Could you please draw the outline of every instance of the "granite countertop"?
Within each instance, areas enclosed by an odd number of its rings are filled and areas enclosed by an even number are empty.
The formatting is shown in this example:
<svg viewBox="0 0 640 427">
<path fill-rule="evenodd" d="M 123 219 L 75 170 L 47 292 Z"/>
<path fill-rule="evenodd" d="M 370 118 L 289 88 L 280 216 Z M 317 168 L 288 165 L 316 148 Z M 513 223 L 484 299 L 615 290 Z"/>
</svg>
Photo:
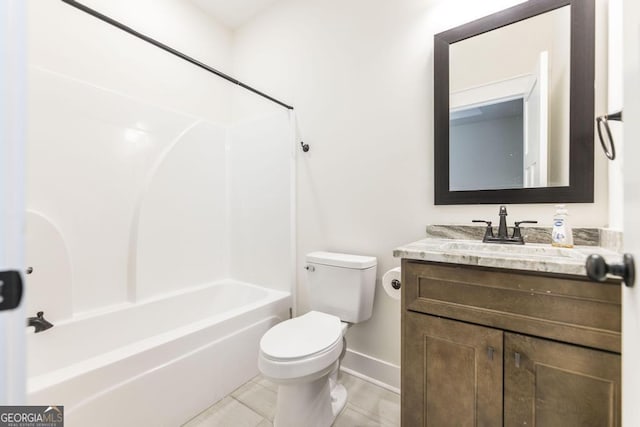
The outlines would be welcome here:
<svg viewBox="0 0 640 427">
<path fill-rule="evenodd" d="M 496 244 L 464 239 L 428 238 L 401 246 L 395 249 L 393 253 L 395 257 L 417 260 L 522 270 L 586 276 L 585 261 L 589 254 L 599 254 L 604 257 L 607 262 L 620 262 L 620 254 L 612 250 L 596 246 L 576 246 L 572 248 L 559 248 L 543 243 L 528 243 L 523 245 Z"/>
</svg>

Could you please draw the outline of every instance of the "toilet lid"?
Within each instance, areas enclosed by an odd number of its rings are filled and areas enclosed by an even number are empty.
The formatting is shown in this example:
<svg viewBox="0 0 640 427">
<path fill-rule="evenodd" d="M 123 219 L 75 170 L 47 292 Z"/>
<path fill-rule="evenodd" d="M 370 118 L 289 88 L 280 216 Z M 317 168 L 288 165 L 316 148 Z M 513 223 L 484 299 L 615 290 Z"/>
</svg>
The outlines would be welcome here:
<svg viewBox="0 0 640 427">
<path fill-rule="evenodd" d="M 342 326 L 339 317 L 320 312 L 312 311 L 306 314 L 280 323 L 265 333 L 260 342 L 260 348 L 264 355 L 273 359 L 294 359 L 303 358 L 322 351 L 330 347 L 342 338 Z"/>
</svg>

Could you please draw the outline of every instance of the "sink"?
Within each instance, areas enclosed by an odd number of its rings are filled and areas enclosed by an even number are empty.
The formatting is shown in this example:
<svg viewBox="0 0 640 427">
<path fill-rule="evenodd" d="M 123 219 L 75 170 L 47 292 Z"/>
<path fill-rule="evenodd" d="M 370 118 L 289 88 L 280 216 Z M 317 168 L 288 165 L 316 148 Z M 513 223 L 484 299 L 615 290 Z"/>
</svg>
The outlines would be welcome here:
<svg viewBox="0 0 640 427">
<path fill-rule="evenodd" d="M 540 244 L 516 245 L 506 245 L 468 241 L 461 242 L 457 241 L 444 243 L 440 246 L 439 250 L 450 252 L 457 252 L 488 256 L 494 255 L 502 257 L 514 258 L 545 259 L 550 259 L 580 260 L 584 259 L 585 255 L 571 248 L 561 248 Z"/>
</svg>

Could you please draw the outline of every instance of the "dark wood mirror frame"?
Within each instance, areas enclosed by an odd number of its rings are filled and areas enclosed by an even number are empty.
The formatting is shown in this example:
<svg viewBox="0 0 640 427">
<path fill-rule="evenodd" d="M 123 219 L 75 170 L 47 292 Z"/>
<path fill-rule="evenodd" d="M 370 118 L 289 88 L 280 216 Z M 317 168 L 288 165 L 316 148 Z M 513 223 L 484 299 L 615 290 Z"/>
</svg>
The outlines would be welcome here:
<svg viewBox="0 0 640 427">
<path fill-rule="evenodd" d="M 595 0 L 530 0 L 521 4 L 435 35 L 434 40 L 434 138 L 435 205 L 470 204 L 527 203 L 592 203 L 594 190 L 594 92 L 595 70 Z M 524 188 L 491 190 L 449 191 L 449 46 L 453 43 L 560 8 L 571 5 L 571 20 L 570 29 L 571 39 L 570 68 L 569 185 L 556 187 Z"/>
</svg>

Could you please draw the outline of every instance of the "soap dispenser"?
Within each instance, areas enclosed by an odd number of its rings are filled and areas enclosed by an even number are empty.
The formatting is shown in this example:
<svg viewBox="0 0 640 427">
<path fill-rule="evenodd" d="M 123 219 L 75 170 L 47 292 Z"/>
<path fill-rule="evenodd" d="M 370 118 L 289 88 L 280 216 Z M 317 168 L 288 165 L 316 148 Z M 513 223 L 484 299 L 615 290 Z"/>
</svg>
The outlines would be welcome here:
<svg viewBox="0 0 640 427">
<path fill-rule="evenodd" d="M 570 248 L 574 247 L 573 240 L 573 233 L 568 221 L 568 211 L 565 207 L 565 205 L 556 205 L 556 212 L 553 219 L 552 242 L 552 246 Z"/>
</svg>

